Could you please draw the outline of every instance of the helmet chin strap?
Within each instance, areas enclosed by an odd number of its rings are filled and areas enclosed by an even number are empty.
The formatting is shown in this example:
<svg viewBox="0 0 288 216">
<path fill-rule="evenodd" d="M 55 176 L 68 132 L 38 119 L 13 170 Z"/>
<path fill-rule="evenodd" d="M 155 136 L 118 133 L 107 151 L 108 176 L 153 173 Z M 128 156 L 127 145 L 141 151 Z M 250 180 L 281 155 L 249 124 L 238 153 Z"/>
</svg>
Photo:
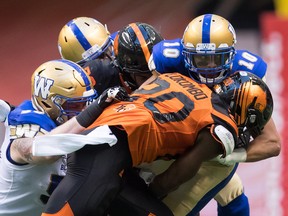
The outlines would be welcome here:
<svg viewBox="0 0 288 216">
<path fill-rule="evenodd" d="M 256 110 L 251 108 L 248 108 L 247 115 L 247 127 L 249 127 L 250 133 L 253 138 L 255 138 L 261 134 L 262 127 L 261 129 L 259 123 L 259 119 L 256 117 L 260 114 L 257 115 L 257 112 L 260 112 Z M 255 103 L 256 99 L 255 98 L 252 104 Z"/>
<path fill-rule="evenodd" d="M 239 129 L 239 136 L 238 143 L 236 145 L 237 148 L 242 148 L 240 147 L 247 148 L 248 145 L 250 141 L 251 137 L 249 130 L 245 127 L 238 127 Z"/>
<path fill-rule="evenodd" d="M 132 93 L 132 90 L 127 82 L 128 81 L 125 81 L 124 77 L 123 79 L 123 74 L 119 73 L 120 80 L 123 87 L 124 87 L 128 94 Z"/>
<path fill-rule="evenodd" d="M 60 125 L 64 123 L 65 121 L 62 117 L 58 116 L 60 117 L 56 117 L 58 118 L 55 120 L 58 126 L 59 125 Z"/>
</svg>

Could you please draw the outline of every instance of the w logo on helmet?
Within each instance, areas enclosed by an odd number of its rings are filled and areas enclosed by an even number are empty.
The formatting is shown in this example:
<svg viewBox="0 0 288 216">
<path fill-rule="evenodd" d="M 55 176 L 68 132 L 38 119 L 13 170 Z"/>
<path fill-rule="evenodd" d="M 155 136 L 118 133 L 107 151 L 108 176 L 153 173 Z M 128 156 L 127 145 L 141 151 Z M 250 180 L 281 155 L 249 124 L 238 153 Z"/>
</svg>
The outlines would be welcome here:
<svg viewBox="0 0 288 216">
<path fill-rule="evenodd" d="M 37 75 L 34 79 L 34 93 L 32 93 L 36 96 L 42 97 L 43 99 L 47 99 L 47 98 L 49 94 L 50 89 L 52 86 L 54 82 L 54 80 L 48 79 Z"/>
</svg>

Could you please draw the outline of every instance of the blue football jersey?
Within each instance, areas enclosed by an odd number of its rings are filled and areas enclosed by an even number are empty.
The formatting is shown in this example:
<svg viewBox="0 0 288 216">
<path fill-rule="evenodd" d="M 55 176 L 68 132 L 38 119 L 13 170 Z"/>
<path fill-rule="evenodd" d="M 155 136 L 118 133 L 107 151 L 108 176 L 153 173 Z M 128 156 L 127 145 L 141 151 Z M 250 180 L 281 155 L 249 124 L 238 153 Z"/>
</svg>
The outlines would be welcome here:
<svg viewBox="0 0 288 216">
<path fill-rule="evenodd" d="M 161 41 L 155 45 L 154 45 L 152 54 L 154 62 L 156 69 L 159 73 L 174 72 L 178 72 L 185 75 L 188 75 L 188 71 L 185 67 L 184 56 L 182 55 L 182 51 L 183 47 L 181 43 L 181 39 L 175 39 L 173 40 L 165 40 Z"/>
<path fill-rule="evenodd" d="M 56 127 L 56 125 L 54 121 L 50 119 L 48 115 L 44 113 L 35 110 L 32 104 L 32 100 L 26 100 L 23 102 L 13 110 L 9 113 L 8 120 L 8 124 L 16 126 L 16 125 L 29 124 L 34 124 L 39 125 L 41 129 L 42 128 L 47 131 L 51 131 L 52 129 Z"/>
<path fill-rule="evenodd" d="M 183 46 L 179 37 L 178 39 L 168 40 L 164 40 L 160 42 L 153 47 L 152 57 L 155 65 L 155 69 L 160 73 L 174 72 L 178 72 L 183 74 L 189 76 L 188 70 L 185 66 L 184 56 L 182 54 Z M 250 72 L 262 78 L 263 78 L 265 74 L 267 69 L 267 65 L 265 61 L 261 57 L 246 50 L 236 50 L 235 56 L 232 63 L 231 74 L 237 71 L 241 70 Z"/>
<path fill-rule="evenodd" d="M 261 78 L 262 78 L 265 76 L 267 68 L 267 64 L 266 63 L 261 57 L 250 52 L 246 50 L 236 50 L 236 53 L 232 63 L 232 73 L 233 73 L 240 70 L 250 72 L 256 75 Z"/>
</svg>

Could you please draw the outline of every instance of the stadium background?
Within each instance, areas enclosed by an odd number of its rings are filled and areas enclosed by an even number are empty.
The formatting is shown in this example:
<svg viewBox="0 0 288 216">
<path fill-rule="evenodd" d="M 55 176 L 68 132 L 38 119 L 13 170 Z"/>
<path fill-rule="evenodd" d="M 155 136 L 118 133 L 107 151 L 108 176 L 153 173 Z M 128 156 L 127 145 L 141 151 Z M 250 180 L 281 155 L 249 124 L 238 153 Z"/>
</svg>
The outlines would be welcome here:
<svg viewBox="0 0 288 216">
<path fill-rule="evenodd" d="M 60 29 L 70 20 L 79 16 L 86 16 L 96 18 L 101 22 L 107 24 L 110 32 L 114 32 L 129 23 L 137 21 L 146 22 L 156 27 L 166 39 L 181 37 L 186 26 L 195 16 L 205 13 L 215 13 L 221 15 L 229 20 L 235 28 L 238 42 L 237 49 L 247 49 L 264 57 L 268 64 L 267 82 L 273 93 L 275 104 L 274 118 L 278 129 L 282 136 L 283 143 L 282 154 L 278 157 L 255 163 L 241 164 L 238 172 L 242 180 L 251 205 L 251 216 L 288 216 L 287 194 L 288 190 L 287 182 L 288 178 L 287 170 L 284 166 L 288 157 L 285 146 L 287 138 L 283 128 L 287 128 L 285 120 L 287 113 L 287 103 L 284 99 L 287 91 L 288 76 L 287 72 L 288 64 L 288 46 L 287 42 L 288 34 L 288 6 L 285 0 L 277 0 L 277 4 L 269 0 L 256 0 L 252 2 L 244 0 L 209 0 L 201 1 L 183 0 L 179 1 L 169 0 L 155 0 L 151 1 L 129 0 L 114 1 L 110 0 L 76 0 L 72 1 L 66 0 L 51 0 L 47 1 L 29 0 L 1 0 L 0 27 L 0 98 L 8 101 L 16 105 L 25 99 L 30 99 L 31 75 L 38 66 L 48 60 L 60 58 L 57 48 L 57 39 Z M 216 207 L 213 200 L 202 212 L 203 216 L 216 216 Z M 274 13 L 275 6 L 277 14 Z"/>
</svg>

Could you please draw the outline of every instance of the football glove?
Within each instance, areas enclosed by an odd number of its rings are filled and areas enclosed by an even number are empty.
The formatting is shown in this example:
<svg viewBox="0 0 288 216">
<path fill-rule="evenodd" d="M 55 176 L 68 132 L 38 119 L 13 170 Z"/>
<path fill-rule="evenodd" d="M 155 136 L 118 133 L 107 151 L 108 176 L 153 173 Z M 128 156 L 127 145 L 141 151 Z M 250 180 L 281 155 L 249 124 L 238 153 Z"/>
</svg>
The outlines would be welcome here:
<svg viewBox="0 0 288 216">
<path fill-rule="evenodd" d="M 131 98 L 123 87 L 117 86 L 118 87 L 114 87 L 106 89 L 98 98 L 96 98 L 94 102 L 89 105 L 86 109 L 79 114 L 76 118 L 78 122 L 81 126 L 86 128 L 87 127 L 95 121 L 101 114 L 105 108 L 109 106 L 109 105 L 113 100 L 124 101 L 132 101 L 133 99 Z"/>
<path fill-rule="evenodd" d="M 104 109 L 105 108 L 111 103 L 114 99 L 120 101 L 130 101 L 132 100 L 124 88 L 119 86 L 115 86 L 117 87 L 112 87 L 105 90 L 96 100 L 100 107 Z"/>
</svg>

